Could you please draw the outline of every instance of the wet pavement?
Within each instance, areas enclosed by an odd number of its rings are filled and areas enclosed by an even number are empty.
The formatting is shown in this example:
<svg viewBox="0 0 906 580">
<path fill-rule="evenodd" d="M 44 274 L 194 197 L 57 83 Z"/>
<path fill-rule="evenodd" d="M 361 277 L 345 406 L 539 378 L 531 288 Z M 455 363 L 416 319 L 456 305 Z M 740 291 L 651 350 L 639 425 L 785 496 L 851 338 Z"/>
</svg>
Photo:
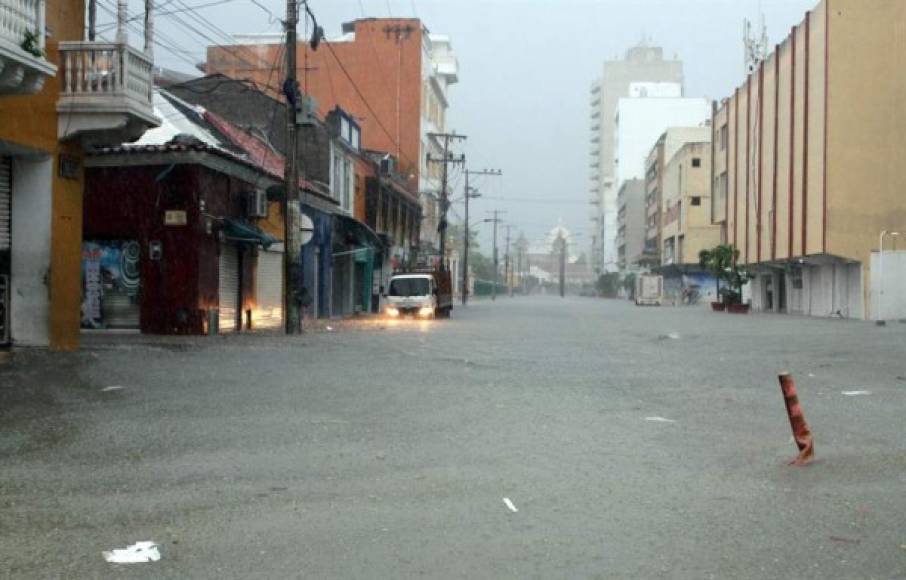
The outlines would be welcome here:
<svg viewBox="0 0 906 580">
<path fill-rule="evenodd" d="M 587 299 L 521 298 L 478 303 L 439 322 L 358 321 L 291 338 L 268 334 L 222 338 L 89 337 L 83 352 L 68 354 L 20 351 L 0 359 L 0 578 L 848 578 L 906 578 L 906 325 L 714 313 L 698 308 L 637 308 L 623 302 Z M 806 417 L 815 435 L 817 462 L 802 469 L 786 465 L 796 454 L 776 377 L 784 369 L 794 373 Z M 158 563 L 106 564 L 101 552 L 145 540 L 161 545 Z"/>
</svg>

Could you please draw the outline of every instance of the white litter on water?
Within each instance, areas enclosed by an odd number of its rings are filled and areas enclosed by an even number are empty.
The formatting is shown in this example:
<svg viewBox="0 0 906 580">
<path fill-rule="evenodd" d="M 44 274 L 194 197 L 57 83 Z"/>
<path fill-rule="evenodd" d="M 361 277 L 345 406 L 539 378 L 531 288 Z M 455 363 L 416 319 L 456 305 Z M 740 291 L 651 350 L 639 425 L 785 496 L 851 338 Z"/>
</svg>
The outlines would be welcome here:
<svg viewBox="0 0 906 580">
<path fill-rule="evenodd" d="M 841 394 L 845 396 L 861 396 L 872 395 L 871 391 L 867 390 L 855 390 L 851 391 L 842 391 Z"/>
<path fill-rule="evenodd" d="M 108 386 L 101 389 L 101 392 L 108 392 L 121 390 L 125 388 L 124 386 L 116 385 L 111 385 L 113 386 Z"/>
<path fill-rule="evenodd" d="M 515 513 L 519 511 L 508 497 L 504 497 L 503 502 L 509 510 Z"/>
<path fill-rule="evenodd" d="M 107 562 L 116 563 L 143 563 L 159 561 L 161 557 L 158 548 L 157 544 L 151 541 L 142 541 L 134 544 L 124 549 L 117 549 L 101 552 Z"/>
<path fill-rule="evenodd" d="M 332 331 L 334 330 L 332 326 L 326 326 L 326 330 L 328 331 Z"/>
<path fill-rule="evenodd" d="M 808 373 L 808 377 L 813 378 L 816 376 L 812 373 Z"/>
<path fill-rule="evenodd" d="M 645 419 L 646 421 L 655 422 L 674 423 L 677 421 L 658 416 L 652 416 L 650 417 L 646 417 Z"/>
</svg>

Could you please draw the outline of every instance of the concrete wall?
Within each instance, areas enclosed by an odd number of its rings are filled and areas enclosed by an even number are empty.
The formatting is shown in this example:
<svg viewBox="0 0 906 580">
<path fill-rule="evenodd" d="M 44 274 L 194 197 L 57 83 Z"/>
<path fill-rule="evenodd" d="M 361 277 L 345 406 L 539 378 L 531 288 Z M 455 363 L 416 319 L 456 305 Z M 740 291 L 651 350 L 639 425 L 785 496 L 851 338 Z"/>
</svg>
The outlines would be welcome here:
<svg viewBox="0 0 906 580">
<path fill-rule="evenodd" d="M 883 257 L 883 272 L 879 272 L 879 252 L 872 252 L 870 260 L 870 318 L 875 319 L 881 319 L 890 320 L 906 318 L 906 251 L 902 250 L 893 251 L 885 249 Z M 883 289 L 883 297 L 878 295 Z"/>
<path fill-rule="evenodd" d="M 29 158 L 17 157 L 13 162 L 12 232 L 11 263 L 11 335 L 13 344 L 25 346 L 48 346 L 50 342 L 50 296 L 51 232 L 53 165 L 51 158 Z"/>
</svg>

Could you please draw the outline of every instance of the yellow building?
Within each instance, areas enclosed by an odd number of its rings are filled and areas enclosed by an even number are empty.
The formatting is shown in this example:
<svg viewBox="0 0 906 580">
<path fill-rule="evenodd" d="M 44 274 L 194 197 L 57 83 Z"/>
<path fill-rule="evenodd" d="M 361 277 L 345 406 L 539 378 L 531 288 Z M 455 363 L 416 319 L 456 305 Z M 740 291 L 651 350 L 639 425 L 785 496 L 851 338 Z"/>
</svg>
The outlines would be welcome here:
<svg viewBox="0 0 906 580">
<path fill-rule="evenodd" d="M 751 266 L 757 277 L 748 288 L 753 308 L 759 310 L 857 318 L 876 317 L 880 277 L 874 265 L 882 232 L 906 229 L 906 175 L 901 168 L 906 153 L 906 71 L 900 62 L 906 51 L 906 3 L 901 0 L 823 0 L 720 106 L 713 118 L 714 161 L 712 219 L 722 226 L 722 239 L 740 250 L 740 262 Z M 883 282 L 886 316 L 906 316 L 906 290 L 892 286 L 905 272 L 893 272 Z M 906 270 L 906 261 L 885 252 L 884 262 Z"/>
<path fill-rule="evenodd" d="M 720 242 L 720 227 L 711 223 L 710 185 L 711 181 L 711 142 L 688 142 L 683 145 L 666 164 L 663 180 L 663 210 L 661 234 L 663 240 L 660 254 L 662 266 L 674 265 L 699 266 L 698 254 L 701 250 L 712 248 Z"/>
<path fill-rule="evenodd" d="M 119 2 L 119 26 L 115 42 L 86 40 L 84 0 L 0 0 L 0 205 L 0 344 L 43 346 L 65 350 L 78 348 L 81 286 L 82 198 L 84 188 L 83 151 L 88 147 L 134 140 L 157 122 L 151 106 L 152 66 L 150 29 L 145 31 L 143 52 L 128 45 L 126 3 Z"/>
</svg>

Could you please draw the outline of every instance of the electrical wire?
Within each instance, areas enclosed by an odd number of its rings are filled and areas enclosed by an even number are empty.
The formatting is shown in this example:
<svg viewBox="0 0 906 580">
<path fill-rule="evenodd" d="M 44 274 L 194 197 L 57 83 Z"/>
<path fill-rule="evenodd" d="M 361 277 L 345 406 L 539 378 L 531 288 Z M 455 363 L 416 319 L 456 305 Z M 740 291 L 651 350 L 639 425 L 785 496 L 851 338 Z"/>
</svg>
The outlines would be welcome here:
<svg viewBox="0 0 906 580">
<path fill-rule="evenodd" d="M 401 152 L 400 144 L 383 124 L 374 109 L 365 97 L 361 90 L 336 53 L 331 43 L 325 39 L 323 43 L 330 51 L 336 62 L 346 78 L 347 78 L 359 98 L 369 111 L 375 122 L 400 152 L 400 156 L 408 163 L 414 167 L 418 167 L 418 164 L 414 162 Z"/>
</svg>

